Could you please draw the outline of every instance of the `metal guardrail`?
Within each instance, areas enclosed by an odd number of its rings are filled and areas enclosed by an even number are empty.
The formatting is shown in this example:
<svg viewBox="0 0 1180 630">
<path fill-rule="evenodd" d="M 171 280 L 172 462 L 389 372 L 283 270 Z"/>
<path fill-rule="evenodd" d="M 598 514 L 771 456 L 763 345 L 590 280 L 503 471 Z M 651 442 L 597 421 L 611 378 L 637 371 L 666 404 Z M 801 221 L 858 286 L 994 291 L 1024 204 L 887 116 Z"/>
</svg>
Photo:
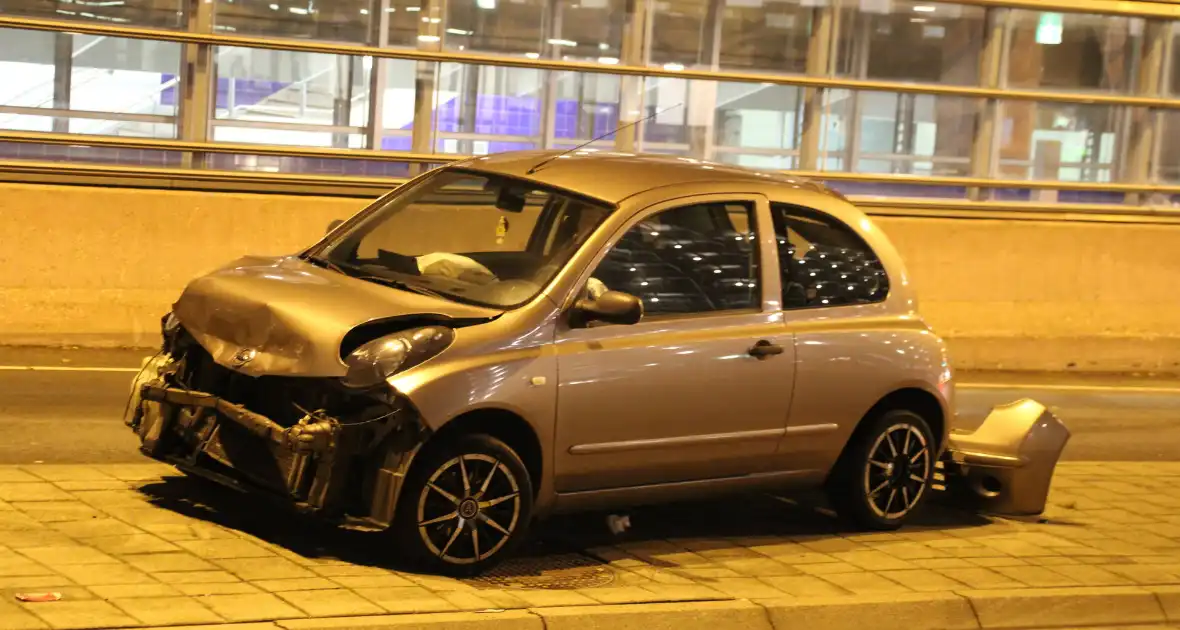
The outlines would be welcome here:
<svg viewBox="0 0 1180 630">
<path fill-rule="evenodd" d="M 374 198 L 401 184 L 405 180 L 392 178 L 349 177 L 242 171 L 205 170 L 13 160 L 0 160 L 0 182 L 21 183 L 208 191 L 350 197 Z"/>
<path fill-rule="evenodd" d="M 989 201 L 984 202 L 954 199 L 905 198 L 869 198 L 853 195 L 849 199 L 871 216 L 1019 221 L 1044 221 L 1106 223 L 1156 224 L 1180 225 L 1180 209 L 1163 206 L 1123 206 L 1111 204 L 1090 204 Z"/>
<path fill-rule="evenodd" d="M 0 182 L 47 184 L 324 196 L 371 199 L 391 190 L 406 180 L 397 178 L 151 167 L 28 160 L 0 160 Z M 952 198 L 925 198 L 849 195 L 852 201 L 872 215 L 946 218 L 1129 223 L 1180 224 L 1180 208 L 1163 206 L 1075 203 L 1046 203 L 1015 201 L 976 201 Z M 247 144 L 201 143 L 157 139 L 102 137 L 33 133 L 0 133 L 0 141 L 47 145 L 159 150 L 193 154 L 219 154 L 375 161 L 412 164 L 446 164 L 467 156 L 403 153 L 357 149 L 316 149 Z M 1180 195 L 1180 185 L 1150 185 L 1082 182 L 998 180 L 963 177 L 909 176 L 813 171 L 783 171 L 795 176 L 830 182 L 837 181 L 943 187 L 1110 192 L 1134 194 Z"/>
<path fill-rule="evenodd" d="M 277 145 L 219 142 L 193 142 L 178 140 L 150 138 L 132 138 L 120 136 L 91 136 L 75 134 L 32 132 L 0 131 L 0 141 L 27 144 L 156 150 L 205 154 L 232 154 L 241 155 L 381 161 L 388 162 L 443 164 L 457 160 L 462 156 L 442 154 L 418 154 L 367 149 L 352 149 L 301 147 Z"/>
<path fill-rule="evenodd" d="M 431 62 L 497 66 L 566 72 L 584 72 L 600 74 L 687 79 L 714 82 L 756 83 L 804 87 L 940 95 L 986 99 L 1126 106 L 1159 109 L 1180 109 L 1180 99 L 1129 95 L 995 88 L 914 83 L 724 70 L 671 69 L 656 66 L 612 65 L 581 61 L 536 59 L 506 55 L 450 51 L 433 51 L 268 37 L 241 36 L 118 26 L 81 22 L 0 16 L 0 28 L 80 33 L 138 39 L 341 55 L 363 56 Z M 1099 3 L 1122 15 L 1142 15 L 1180 19 L 1180 6 L 1155 3 L 1109 2 L 1103 0 L 1069 3 L 1069 11 L 1092 11 L 1081 7 Z M 995 2 L 976 0 L 975 4 L 1012 6 L 1012 2 Z M 1064 1 L 1044 5 L 1065 5 Z"/>
<path fill-rule="evenodd" d="M 78 156 L 79 161 L 0 160 L 0 181 L 358 197 L 373 197 L 402 181 L 395 177 L 286 173 L 224 169 L 231 164 L 207 156 L 225 155 L 380 162 L 430 166 L 448 163 L 466 156 L 357 149 L 313 148 L 269 145 L 44 133 L 0 132 L 0 142 L 100 149 L 138 149 L 171 152 L 184 158 L 174 161 L 194 168 L 168 168 L 106 164 L 102 155 Z M 75 33 L 209 45 L 508 67 L 565 72 L 687 79 L 715 82 L 747 82 L 817 88 L 942 95 L 1001 101 L 1029 101 L 1110 105 L 1180 111 L 1180 99 L 1158 96 L 1158 90 L 1136 95 L 1107 93 L 1001 89 L 992 87 L 962 86 L 724 70 L 672 69 L 661 67 L 530 58 L 498 54 L 392 48 L 288 38 L 247 36 L 0 15 L 0 28 Z M 969 200 L 956 198 L 910 198 L 850 195 L 872 213 L 898 215 L 1171 222 L 1180 210 L 1166 206 Z M 1143 204 L 1155 196 L 1180 196 L 1180 184 L 1080 182 L 808 171 L 790 171 L 794 175 L 830 182 L 954 188 L 974 190 L 1000 189 L 1091 192 L 1136 195 Z M 958 4 L 1142 17 L 1180 21 L 1180 2 L 1097 0 L 954 0 Z M 126 115 L 71 110 L 63 115 L 76 118 L 117 119 Z M 58 115 L 53 110 L 8 107 L 11 113 Z M 238 124 L 231 121 L 212 121 L 217 125 Z"/>
<path fill-rule="evenodd" d="M 208 143 L 161 139 L 25 132 L 0 132 L 0 142 L 65 146 L 158 150 L 197 154 L 219 154 L 300 158 L 318 158 L 414 164 L 444 164 L 466 159 L 471 156 L 444 154 L 421 154 L 363 149 L 312 148 L 223 142 Z M 1054 180 L 1025 180 L 948 176 L 859 173 L 791 170 L 782 172 L 795 176 L 818 180 L 868 183 L 991 189 L 1017 189 L 1180 195 L 1180 184 L 1145 184 L 1102 182 L 1073 182 Z M 249 171 L 174 170 L 168 172 L 208 175 L 215 172 L 243 178 L 270 179 L 280 174 Z M 379 178 L 367 178 L 348 176 L 327 176 L 338 184 L 354 181 L 363 186 L 369 181 L 389 181 Z M 126 170 L 133 172 L 168 169 L 145 169 L 86 165 L 85 168 Z M 27 163 L 22 160 L 0 161 L 5 170 Z M 53 162 L 53 166 L 60 170 L 84 165 Z M 305 178 L 321 178 L 325 176 L 291 174 L 282 177 Z"/>
</svg>

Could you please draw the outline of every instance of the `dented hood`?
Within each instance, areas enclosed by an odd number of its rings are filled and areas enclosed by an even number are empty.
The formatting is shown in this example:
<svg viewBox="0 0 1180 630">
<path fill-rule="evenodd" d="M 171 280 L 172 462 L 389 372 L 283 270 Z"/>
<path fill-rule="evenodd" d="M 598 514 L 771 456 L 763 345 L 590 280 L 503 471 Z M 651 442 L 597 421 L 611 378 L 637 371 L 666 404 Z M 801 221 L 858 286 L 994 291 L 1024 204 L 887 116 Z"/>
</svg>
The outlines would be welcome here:
<svg viewBox="0 0 1180 630">
<path fill-rule="evenodd" d="M 251 375 L 342 376 L 346 370 L 339 353 L 344 336 L 359 325 L 392 319 L 422 316 L 443 319 L 484 319 L 494 317 L 502 312 L 405 291 L 351 277 L 315 266 L 295 257 L 269 258 L 247 257 L 189 283 L 172 311 L 189 333 L 222 365 Z M 245 363 L 240 359 L 252 355 Z"/>
</svg>

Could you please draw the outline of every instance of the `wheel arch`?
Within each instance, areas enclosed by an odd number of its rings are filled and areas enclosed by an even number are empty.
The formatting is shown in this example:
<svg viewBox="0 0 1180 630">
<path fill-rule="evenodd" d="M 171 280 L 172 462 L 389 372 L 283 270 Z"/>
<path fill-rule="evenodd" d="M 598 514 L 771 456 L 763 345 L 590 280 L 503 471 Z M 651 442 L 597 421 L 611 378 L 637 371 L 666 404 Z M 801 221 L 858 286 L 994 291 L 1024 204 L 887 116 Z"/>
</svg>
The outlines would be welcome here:
<svg viewBox="0 0 1180 630">
<path fill-rule="evenodd" d="M 465 412 L 449 421 L 432 434 L 423 445 L 424 450 L 460 435 L 481 433 L 489 435 L 507 444 L 521 459 L 529 475 L 531 488 L 535 498 L 539 492 L 543 475 L 543 452 L 539 438 L 532 426 L 519 414 L 503 408 L 491 407 L 477 409 Z M 421 460 L 420 454 L 414 460 Z"/>
<path fill-rule="evenodd" d="M 938 397 L 926 390 L 919 387 L 908 386 L 896 389 L 881 398 L 869 409 L 864 413 L 842 448 L 839 457 L 829 471 L 829 475 L 839 469 L 849 449 L 870 426 L 873 419 L 889 410 L 907 410 L 918 414 L 926 421 L 930 428 L 939 451 L 945 442 L 948 431 L 948 424 L 945 411 Z"/>
<path fill-rule="evenodd" d="M 905 387 L 895 390 L 883 397 L 871 408 L 864 415 L 858 423 L 857 431 L 867 424 L 868 420 L 886 411 L 899 409 L 911 411 L 921 416 L 928 424 L 933 434 L 936 444 L 940 444 L 945 440 L 948 425 L 942 403 L 937 396 L 923 389 L 916 387 Z"/>
<path fill-rule="evenodd" d="M 521 416 L 506 409 L 494 408 L 480 408 L 468 411 L 446 422 L 417 445 L 411 458 L 405 465 L 401 484 L 398 489 L 397 511 L 387 525 L 402 553 L 413 563 L 421 563 L 425 570 L 455 577 L 472 575 L 480 570 L 477 566 L 488 566 L 511 554 L 512 550 L 527 535 L 540 475 L 540 444 L 533 430 Z M 537 475 L 538 479 L 529 479 L 531 490 L 518 483 L 518 490 L 505 498 L 517 497 L 518 507 L 509 530 L 499 529 L 507 535 L 484 557 L 477 546 L 462 562 L 443 558 L 450 543 L 445 546 L 430 541 L 431 536 L 421 527 L 426 523 L 419 523 L 424 494 L 420 494 L 437 464 L 453 465 L 455 452 L 448 452 L 448 445 L 467 442 L 489 448 L 489 441 L 503 443 L 493 448 L 501 454 L 506 446 L 517 454 L 529 476 Z M 453 530 L 452 543 L 463 529 L 459 500 L 452 498 L 455 503 L 455 511 L 432 521 L 457 519 L 461 528 Z M 495 455 L 502 467 L 506 462 L 507 455 Z M 518 474 L 519 464 L 511 463 L 513 474 Z M 475 535 L 476 529 L 471 529 L 472 540 L 480 540 Z M 474 442 L 467 436 L 484 436 Z M 460 494 L 471 491 L 465 485 Z M 458 453 L 465 453 L 465 447 L 460 446 Z"/>
</svg>

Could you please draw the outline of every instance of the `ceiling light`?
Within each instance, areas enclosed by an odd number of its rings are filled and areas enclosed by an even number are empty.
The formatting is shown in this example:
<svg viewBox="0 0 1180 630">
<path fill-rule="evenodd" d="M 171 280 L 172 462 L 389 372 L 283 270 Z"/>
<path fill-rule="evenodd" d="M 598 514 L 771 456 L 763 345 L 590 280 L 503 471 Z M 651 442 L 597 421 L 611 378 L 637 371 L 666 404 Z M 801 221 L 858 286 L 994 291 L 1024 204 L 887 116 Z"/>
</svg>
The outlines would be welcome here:
<svg viewBox="0 0 1180 630">
<path fill-rule="evenodd" d="M 681 63 L 667 63 L 663 65 L 663 69 L 669 71 L 681 71 L 685 69 L 685 68 Z"/>
<path fill-rule="evenodd" d="M 615 65 L 619 63 L 619 59 L 612 57 L 598 57 L 598 62 L 605 65 Z"/>
<path fill-rule="evenodd" d="M 929 5 L 917 5 L 913 7 L 913 11 L 918 12 L 931 13 L 936 11 L 936 7 Z"/>
<path fill-rule="evenodd" d="M 547 40 L 549 44 L 559 46 L 566 46 L 573 47 L 578 45 L 576 41 L 569 40 L 563 39 L 558 39 L 555 38 Z"/>
<path fill-rule="evenodd" d="M 434 35 L 420 35 L 416 38 L 421 42 L 428 42 L 432 43 L 434 42 L 438 42 L 442 39 L 438 36 Z"/>
</svg>

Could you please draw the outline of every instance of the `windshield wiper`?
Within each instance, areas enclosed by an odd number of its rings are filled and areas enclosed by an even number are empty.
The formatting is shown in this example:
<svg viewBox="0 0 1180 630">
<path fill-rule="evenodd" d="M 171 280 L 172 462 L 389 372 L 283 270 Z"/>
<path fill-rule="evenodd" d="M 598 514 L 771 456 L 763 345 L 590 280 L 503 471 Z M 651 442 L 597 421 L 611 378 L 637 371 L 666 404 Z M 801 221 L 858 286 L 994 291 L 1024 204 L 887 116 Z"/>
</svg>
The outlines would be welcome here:
<svg viewBox="0 0 1180 630">
<path fill-rule="evenodd" d="M 352 276 L 358 279 L 371 281 L 380 284 L 394 288 L 432 297 L 444 299 L 449 299 L 446 295 L 433 289 L 419 285 L 383 276 L 369 274 Z"/>
<path fill-rule="evenodd" d="M 350 277 L 373 282 L 394 288 L 441 299 L 449 299 L 445 294 L 429 288 L 388 277 L 376 275 L 368 272 L 362 267 L 338 263 L 325 258 L 309 255 L 303 258 L 310 263 Z"/>
<path fill-rule="evenodd" d="M 328 269 L 344 275 L 352 275 L 339 264 L 324 258 L 312 255 L 307 255 L 302 258 L 310 263 L 320 267 Z"/>
</svg>

